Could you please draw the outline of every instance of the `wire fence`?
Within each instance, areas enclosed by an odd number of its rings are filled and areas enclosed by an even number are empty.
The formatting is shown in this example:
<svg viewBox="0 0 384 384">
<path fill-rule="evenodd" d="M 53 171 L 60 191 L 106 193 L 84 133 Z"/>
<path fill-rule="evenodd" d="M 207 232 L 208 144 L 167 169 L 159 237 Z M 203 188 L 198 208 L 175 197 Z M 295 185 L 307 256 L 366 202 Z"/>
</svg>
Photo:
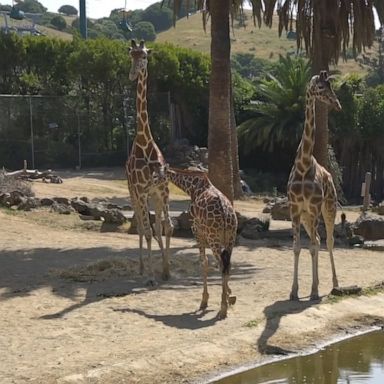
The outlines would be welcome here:
<svg viewBox="0 0 384 384">
<path fill-rule="evenodd" d="M 9 169 L 17 169 L 23 167 L 23 161 L 27 160 L 29 168 L 75 168 L 105 166 L 121 166 L 127 158 L 135 134 L 136 126 L 135 95 L 127 93 L 121 96 L 100 100 L 85 97 L 29 95 L 25 96 L 15 95 L 0 95 L 0 166 Z M 170 115 L 171 110 L 168 93 L 158 93 L 149 95 L 148 106 L 151 128 L 155 138 L 160 146 L 168 144 L 172 133 Z"/>
</svg>

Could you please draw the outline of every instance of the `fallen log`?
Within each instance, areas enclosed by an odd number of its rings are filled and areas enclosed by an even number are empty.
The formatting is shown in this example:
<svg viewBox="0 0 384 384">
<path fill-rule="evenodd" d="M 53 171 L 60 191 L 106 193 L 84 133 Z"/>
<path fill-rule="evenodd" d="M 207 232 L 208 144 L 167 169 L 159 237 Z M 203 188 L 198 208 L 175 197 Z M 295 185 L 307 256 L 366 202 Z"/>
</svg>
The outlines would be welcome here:
<svg viewBox="0 0 384 384">
<path fill-rule="evenodd" d="M 24 159 L 24 168 L 16 171 L 8 172 L 3 169 L 3 173 L 4 177 L 11 178 L 29 180 L 33 180 L 42 179 L 43 182 L 48 182 L 55 183 L 59 184 L 63 182 L 61 178 L 57 175 L 53 173 L 51 169 L 46 170 L 44 171 L 40 171 L 36 169 L 27 169 L 27 163 Z"/>
</svg>

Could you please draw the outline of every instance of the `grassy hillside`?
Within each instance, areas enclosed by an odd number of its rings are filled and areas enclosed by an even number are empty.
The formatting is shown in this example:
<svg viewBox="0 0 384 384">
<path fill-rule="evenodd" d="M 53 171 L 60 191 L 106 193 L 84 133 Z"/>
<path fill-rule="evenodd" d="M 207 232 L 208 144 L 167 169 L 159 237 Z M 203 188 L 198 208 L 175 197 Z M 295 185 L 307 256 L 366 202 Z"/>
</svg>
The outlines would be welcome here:
<svg viewBox="0 0 384 384">
<path fill-rule="evenodd" d="M 269 28 L 264 25 L 260 28 L 254 25 L 249 13 L 246 28 L 237 26 L 239 25 L 235 20 L 231 38 L 231 47 L 232 53 L 253 53 L 256 57 L 273 61 L 278 59 L 280 54 L 284 55 L 289 52 L 296 53 L 296 40 L 287 39 L 284 32 L 281 38 L 278 37 L 278 21 L 276 16 L 272 28 Z M 210 23 L 208 23 L 206 33 L 203 29 L 202 18 L 202 14 L 196 14 L 186 18 L 182 19 L 177 22 L 176 27 L 158 34 L 156 42 L 169 42 L 179 46 L 209 53 L 210 47 Z M 345 63 L 341 59 L 337 67 L 342 73 L 355 72 L 367 72 L 367 67 L 351 58 Z M 375 47 L 364 54 L 369 57 L 376 54 L 377 49 Z"/>
<path fill-rule="evenodd" d="M 73 36 L 70 34 L 65 32 L 59 31 L 55 29 L 40 25 L 36 24 L 35 27 L 45 35 L 50 37 L 54 37 L 63 39 L 67 40 L 71 40 Z M 16 20 L 10 19 L 8 16 L 8 26 L 9 28 L 16 27 L 32 27 L 33 24 L 31 20 L 26 19 L 22 20 Z M 0 25 L 1 27 L 5 26 L 5 21 L 3 15 L 0 15 Z"/>
</svg>

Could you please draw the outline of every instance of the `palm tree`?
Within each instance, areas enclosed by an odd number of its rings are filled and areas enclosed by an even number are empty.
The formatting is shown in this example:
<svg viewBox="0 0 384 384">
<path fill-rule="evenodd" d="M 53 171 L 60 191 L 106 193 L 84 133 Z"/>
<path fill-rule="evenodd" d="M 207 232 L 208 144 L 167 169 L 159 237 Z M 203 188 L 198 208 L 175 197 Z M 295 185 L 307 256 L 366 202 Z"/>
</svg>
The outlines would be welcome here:
<svg viewBox="0 0 384 384">
<path fill-rule="evenodd" d="M 312 72 L 317 73 L 321 70 L 329 70 L 329 63 L 337 63 L 340 55 L 346 56 L 346 51 L 352 39 L 352 47 L 355 54 L 372 45 L 374 38 L 375 28 L 373 8 L 375 7 L 382 23 L 384 19 L 384 7 L 383 0 L 264 0 L 265 7 L 264 20 L 267 25 L 271 26 L 276 8 L 279 18 L 279 33 L 292 28 L 294 21 L 296 26 L 297 40 L 298 49 L 304 48 L 308 53 L 312 63 Z M 328 109 L 322 102 L 316 105 L 316 132 L 314 154 L 321 165 L 328 166 Z"/>
<path fill-rule="evenodd" d="M 196 8 L 202 11 L 204 30 L 209 16 L 211 24 L 211 54 L 212 68 L 210 82 L 208 147 L 209 173 L 210 178 L 214 185 L 220 190 L 233 202 L 234 196 L 234 182 L 236 184 L 237 195 L 241 190 L 238 186 L 240 180 L 239 171 L 237 145 L 237 136 L 235 132 L 235 123 L 233 109 L 233 104 L 231 100 L 230 43 L 230 15 L 235 16 L 238 12 L 242 12 L 243 0 L 195 0 Z M 261 24 L 262 0 L 249 0 L 246 2 L 252 5 L 254 20 Z M 169 0 L 168 4 L 173 6 L 175 20 L 183 0 Z M 188 9 L 191 0 L 185 0 Z"/>
<path fill-rule="evenodd" d="M 261 79 L 257 86 L 257 97 L 249 107 L 249 110 L 253 112 L 254 116 L 240 124 L 238 130 L 239 140 L 244 151 L 248 153 L 257 148 L 262 148 L 272 153 L 276 145 L 283 150 L 287 150 L 294 153 L 302 133 L 305 107 L 305 91 L 309 80 L 311 76 L 311 70 L 310 63 L 306 60 L 302 58 L 292 58 L 288 56 L 286 57 L 280 57 L 278 64 L 275 66 L 274 75 L 268 73 L 265 78 Z"/>
</svg>

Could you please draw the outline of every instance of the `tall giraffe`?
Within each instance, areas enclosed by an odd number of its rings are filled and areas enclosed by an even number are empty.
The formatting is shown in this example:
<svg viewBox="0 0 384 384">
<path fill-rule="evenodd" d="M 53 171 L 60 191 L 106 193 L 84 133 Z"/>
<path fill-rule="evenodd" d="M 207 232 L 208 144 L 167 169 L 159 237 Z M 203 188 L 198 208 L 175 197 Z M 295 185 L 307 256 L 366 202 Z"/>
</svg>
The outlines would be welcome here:
<svg viewBox="0 0 384 384">
<path fill-rule="evenodd" d="M 301 247 L 300 242 L 300 227 L 301 221 L 310 238 L 310 252 L 312 259 L 312 279 L 311 300 L 319 299 L 318 288 L 319 283 L 318 272 L 318 256 L 320 245 L 320 238 L 318 232 L 318 226 L 321 213 L 322 214 L 326 230 L 326 242 L 330 257 L 333 279 L 333 288 L 338 286 L 333 253 L 334 238 L 333 234 L 337 200 L 336 191 L 331 174 L 317 162 L 313 155 L 315 132 L 315 103 L 318 99 L 340 112 L 341 106 L 332 88 L 326 71 L 321 71 L 319 75 L 313 76 L 307 88 L 306 95 L 305 123 L 302 137 L 290 175 L 287 187 L 293 231 L 294 271 L 292 289 L 290 295 L 291 300 L 298 300 L 298 264 Z"/>
<path fill-rule="evenodd" d="M 197 240 L 203 271 L 203 291 L 200 309 L 205 309 L 208 305 L 208 299 L 209 297 L 207 285 L 208 265 L 208 260 L 205 251 L 206 246 L 212 249 L 213 254 L 219 263 L 222 273 L 222 293 L 221 308 L 218 314 L 218 318 L 223 320 L 227 315 L 228 304 L 235 304 L 236 297 L 230 296 L 231 292 L 228 283 L 231 264 L 231 256 L 236 237 L 237 227 L 237 217 L 231 203 L 210 181 L 206 172 L 191 170 L 184 170 L 172 168 L 166 166 L 161 168 L 157 175 L 161 175 L 160 180 L 163 178 L 172 182 L 191 197 L 190 213 L 192 217 L 192 230 Z M 154 172 L 154 181 L 156 178 L 156 172 Z"/>
<path fill-rule="evenodd" d="M 147 66 L 150 49 L 147 49 L 143 41 L 138 45 L 132 39 L 130 50 L 132 62 L 129 78 L 133 81 L 137 80 L 137 96 L 136 100 L 137 116 L 137 131 L 126 166 L 128 186 L 137 223 L 139 237 L 140 257 L 140 274 L 144 273 L 143 250 L 143 237 L 145 237 L 147 245 L 149 269 L 149 283 L 156 284 L 152 263 L 152 251 L 151 247 L 152 233 L 149 214 L 149 200 L 153 201 L 155 212 L 155 234 L 161 250 L 163 266 L 162 277 L 166 281 L 169 277 L 169 256 L 170 240 L 173 230 L 173 226 L 169 216 L 169 192 L 168 183 L 154 185 L 152 178 L 153 168 L 165 164 L 164 158 L 153 138 L 149 124 L 147 108 L 147 81 L 148 75 Z M 164 214 L 164 228 L 166 239 L 166 245 L 164 250 L 162 238 L 162 214 Z"/>
</svg>

